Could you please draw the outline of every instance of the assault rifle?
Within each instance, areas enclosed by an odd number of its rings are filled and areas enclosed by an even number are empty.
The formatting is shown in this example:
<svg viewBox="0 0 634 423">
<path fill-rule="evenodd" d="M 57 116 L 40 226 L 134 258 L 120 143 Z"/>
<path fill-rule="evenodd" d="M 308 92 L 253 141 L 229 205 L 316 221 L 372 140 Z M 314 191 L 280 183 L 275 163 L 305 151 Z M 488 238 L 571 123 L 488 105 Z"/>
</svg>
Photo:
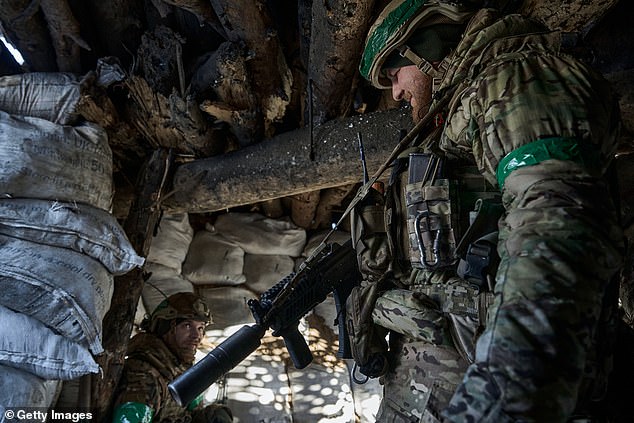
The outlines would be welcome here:
<svg viewBox="0 0 634 423">
<path fill-rule="evenodd" d="M 312 362 L 312 355 L 304 338 L 298 329 L 299 320 L 325 299 L 332 292 L 335 299 L 339 337 L 339 346 L 338 357 L 343 358 L 352 358 L 345 320 L 345 303 L 352 289 L 360 283 L 361 277 L 357 267 L 356 253 L 351 246 L 351 240 L 341 245 L 334 243 L 327 244 L 323 242 L 303 264 L 297 273 L 292 273 L 262 294 L 259 299 L 250 299 L 247 303 L 255 320 L 255 324 L 243 326 L 235 333 L 226 339 L 197 363 L 168 385 L 169 390 L 176 402 L 181 406 L 185 406 L 207 388 L 236 366 L 260 346 L 261 339 L 269 328 L 273 330 L 273 335 L 283 337 L 287 349 L 295 367 L 300 370 Z"/>
</svg>

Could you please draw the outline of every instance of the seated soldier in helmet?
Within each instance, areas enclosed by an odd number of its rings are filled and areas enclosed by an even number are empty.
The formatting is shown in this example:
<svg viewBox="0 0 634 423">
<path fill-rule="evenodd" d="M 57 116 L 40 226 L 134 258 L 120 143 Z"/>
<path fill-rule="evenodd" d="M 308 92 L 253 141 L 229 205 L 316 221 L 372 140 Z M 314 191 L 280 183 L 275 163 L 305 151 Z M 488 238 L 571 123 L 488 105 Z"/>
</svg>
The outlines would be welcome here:
<svg viewBox="0 0 634 423">
<path fill-rule="evenodd" d="M 227 406 L 213 404 L 202 407 L 202 396 L 193 401 L 185 408 L 179 406 L 168 391 L 168 384 L 193 365 L 196 351 L 204 336 L 205 327 L 212 321 L 208 307 L 199 297 L 192 293 L 177 293 L 162 301 L 150 316 L 141 323 L 143 331 L 131 339 L 128 348 L 126 361 L 120 382 L 115 395 L 114 422 L 173 422 L 228 423 L 232 421 L 232 413 Z"/>
</svg>

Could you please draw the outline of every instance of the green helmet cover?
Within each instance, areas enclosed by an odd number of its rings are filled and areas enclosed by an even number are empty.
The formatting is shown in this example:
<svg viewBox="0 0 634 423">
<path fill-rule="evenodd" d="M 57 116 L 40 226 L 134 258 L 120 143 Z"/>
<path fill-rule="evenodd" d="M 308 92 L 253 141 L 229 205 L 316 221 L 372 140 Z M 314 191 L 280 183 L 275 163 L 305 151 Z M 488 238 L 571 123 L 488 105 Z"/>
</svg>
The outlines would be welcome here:
<svg viewBox="0 0 634 423">
<path fill-rule="evenodd" d="M 444 0 L 393 0 L 384 9 L 369 31 L 359 68 L 361 75 L 372 83 L 376 88 L 389 88 L 391 84 L 380 74 L 388 57 L 392 58 L 392 63 L 403 65 L 407 63 L 403 61 L 399 62 L 394 60 L 394 54 L 397 48 L 409 42 L 411 37 L 418 46 L 418 53 L 428 60 L 438 60 L 438 51 L 446 52 L 446 45 L 437 45 L 448 40 L 453 44 L 457 43 L 456 34 L 461 34 L 463 28 L 455 25 L 465 23 L 473 14 L 474 8 L 456 2 Z M 445 40 L 448 33 L 450 38 Z"/>
</svg>

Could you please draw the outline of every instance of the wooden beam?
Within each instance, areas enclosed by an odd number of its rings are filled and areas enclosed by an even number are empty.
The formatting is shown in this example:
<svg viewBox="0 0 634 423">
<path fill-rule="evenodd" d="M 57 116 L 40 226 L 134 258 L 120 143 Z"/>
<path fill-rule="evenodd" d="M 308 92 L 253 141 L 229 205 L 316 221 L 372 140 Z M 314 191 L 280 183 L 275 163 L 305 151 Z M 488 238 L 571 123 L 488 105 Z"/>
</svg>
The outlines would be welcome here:
<svg viewBox="0 0 634 423">
<path fill-rule="evenodd" d="M 175 173 L 173 191 L 165 200 L 163 207 L 171 212 L 209 212 L 327 188 L 361 182 L 362 170 L 358 145 L 358 133 L 362 136 L 369 173 L 373 173 L 389 155 L 398 141 L 401 130 L 412 128 L 410 109 L 381 112 L 330 121 L 315 128 L 312 149 L 314 160 L 311 160 L 311 142 L 308 128 L 287 132 L 252 146 L 226 154 L 179 165 Z"/>
<path fill-rule="evenodd" d="M 113 395 L 120 378 L 125 359 L 126 351 L 131 334 L 136 310 L 143 287 L 142 269 L 137 268 L 123 275 L 115 278 L 115 286 L 110 308 L 104 318 L 103 327 L 103 341 L 104 353 L 95 358 L 103 371 L 103 377 L 92 377 L 91 401 L 94 421 L 110 421 L 111 404 L 114 399 Z M 159 205 L 164 183 L 170 170 L 171 156 L 166 150 L 160 149 L 155 151 L 150 157 L 140 175 L 137 184 L 137 195 L 123 226 L 130 241 L 138 254 L 147 257 L 154 229 L 159 221 L 160 211 Z"/>
</svg>

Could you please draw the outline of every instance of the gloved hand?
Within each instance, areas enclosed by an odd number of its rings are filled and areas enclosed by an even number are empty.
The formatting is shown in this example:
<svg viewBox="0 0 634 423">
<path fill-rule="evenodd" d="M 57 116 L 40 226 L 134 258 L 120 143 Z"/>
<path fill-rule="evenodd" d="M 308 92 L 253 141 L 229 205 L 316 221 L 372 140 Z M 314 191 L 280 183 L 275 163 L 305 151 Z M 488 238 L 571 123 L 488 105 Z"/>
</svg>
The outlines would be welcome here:
<svg viewBox="0 0 634 423">
<path fill-rule="evenodd" d="M 212 404 L 207 406 L 200 410 L 195 411 L 192 416 L 192 423 L 231 423 L 233 420 L 233 416 L 231 410 L 226 406 L 219 404 Z"/>
</svg>

